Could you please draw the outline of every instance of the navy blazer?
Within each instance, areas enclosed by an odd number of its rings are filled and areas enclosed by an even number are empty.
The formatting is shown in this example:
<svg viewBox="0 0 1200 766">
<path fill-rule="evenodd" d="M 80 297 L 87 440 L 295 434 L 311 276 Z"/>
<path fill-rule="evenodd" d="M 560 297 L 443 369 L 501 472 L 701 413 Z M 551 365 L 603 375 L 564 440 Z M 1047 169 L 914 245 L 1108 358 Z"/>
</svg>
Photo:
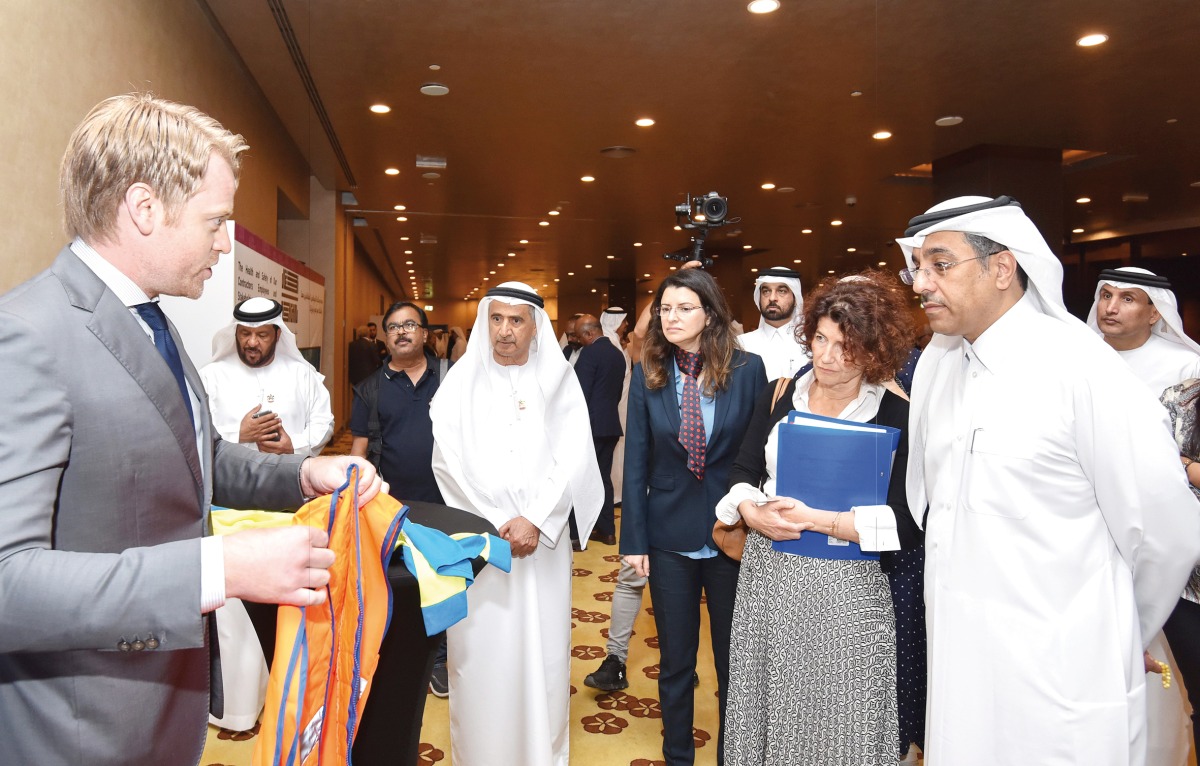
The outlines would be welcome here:
<svg viewBox="0 0 1200 766">
<path fill-rule="evenodd" d="M 609 338 L 601 336 L 581 350 L 575 369 L 588 409 L 593 438 L 620 437 L 622 433 L 618 409 L 624 383 L 626 360 L 624 354 L 614 346 Z"/>
<path fill-rule="evenodd" d="M 766 383 L 765 368 L 760 356 L 737 349 L 734 353 L 732 372 L 727 390 L 717 392 L 712 431 L 708 436 L 704 480 L 698 480 L 687 468 L 687 452 L 678 440 L 680 420 L 674 365 L 667 364 L 667 384 L 659 390 L 647 390 L 641 364 L 633 366 L 626 423 L 620 552 L 625 555 L 648 554 L 650 547 L 665 551 L 694 552 L 707 545 L 716 549 L 712 536 L 717 502 L 726 494 L 729 475 L 754 409 L 756 398 Z"/>
</svg>

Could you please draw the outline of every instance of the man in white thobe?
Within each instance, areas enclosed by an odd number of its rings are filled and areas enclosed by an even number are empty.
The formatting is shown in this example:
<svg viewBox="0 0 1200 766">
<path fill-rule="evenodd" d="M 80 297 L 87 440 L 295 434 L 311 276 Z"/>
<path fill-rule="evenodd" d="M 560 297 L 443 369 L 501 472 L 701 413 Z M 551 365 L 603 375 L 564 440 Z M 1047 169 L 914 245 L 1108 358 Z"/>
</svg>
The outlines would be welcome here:
<svg viewBox="0 0 1200 766">
<path fill-rule="evenodd" d="M 1086 321 L 1121 357 L 1155 397 L 1161 397 L 1165 389 L 1188 379 L 1200 377 L 1200 347 L 1184 333 L 1176 297 L 1167 279 L 1137 266 L 1103 270 L 1099 275 L 1094 302 Z M 1184 766 L 1191 741 L 1187 735 L 1188 722 L 1183 697 L 1178 684 L 1168 690 L 1152 685 L 1147 689 L 1147 762 L 1163 766 Z M 1157 659 L 1170 661 L 1165 637 L 1160 631 L 1148 644 L 1148 652 Z"/>
<path fill-rule="evenodd" d="M 926 586 L 929 679 L 926 754 L 927 766 L 1057 764 L 1140 766 L 1145 763 L 1145 642 L 1161 629 L 1200 551 L 1200 510 L 1189 492 L 1162 406 L 1099 338 L 1065 310 L 1061 298 L 1062 266 L 1015 200 L 964 196 L 940 204 L 913 220 L 900 243 L 910 266 L 901 276 L 918 294 L 935 335 L 917 366 L 912 393 L 908 487 L 910 507 L 919 520 L 926 507 Z"/>
<path fill-rule="evenodd" d="M 626 369 L 622 392 L 618 407 L 618 413 L 623 434 L 626 423 L 628 392 L 631 368 L 631 363 L 628 351 L 623 343 L 623 335 L 627 325 L 627 313 L 622 307 L 609 307 L 602 312 L 599 319 L 604 336 L 609 338 L 615 347 L 623 352 L 626 362 Z M 614 490 L 614 504 L 620 505 L 622 496 L 624 439 L 622 435 L 615 450 L 611 478 Z"/>
<path fill-rule="evenodd" d="M 802 329 L 803 302 L 799 272 L 778 266 L 761 271 L 755 281 L 754 298 L 760 314 L 760 322 L 757 329 L 737 336 L 742 349 L 757 354 L 763 359 L 768 379 L 773 381 L 781 377 L 791 377 L 809 361 L 808 351 L 797 335 L 797 331 Z"/>
<path fill-rule="evenodd" d="M 1184 332 L 1176 298 L 1167 279 L 1137 266 L 1102 270 L 1097 286 L 1095 298 L 1086 323 L 1123 357 L 1134 372 L 1158 397 L 1167 388 L 1188 379 L 1200 377 L 1200 346 Z"/>
<path fill-rule="evenodd" d="M 329 393 L 323 383 L 324 377 L 300 354 L 294 334 L 283 321 L 281 303 L 262 297 L 255 297 L 239 303 L 234 312 L 234 320 L 215 334 L 213 340 L 213 360 L 200 371 L 208 395 L 214 426 L 224 440 L 243 443 L 264 452 L 317 456 L 332 436 L 333 424 Z"/>
<path fill-rule="evenodd" d="M 283 323 L 281 303 L 264 297 L 254 297 L 235 306 L 233 321 L 214 335 L 213 360 L 199 371 L 208 395 L 213 425 L 223 439 L 271 453 L 317 455 L 332 435 L 333 425 L 329 394 L 323 384 L 323 377 L 300 355 L 293 332 Z M 257 635 L 240 599 L 229 599 L 216 613 L 226 703 L 223 718 L 210 717 L 210 722 L 227 730 L 242 731 L 253 729 L 265 699 L 268 671 Z"/>
<path fill-rule="evenodd" d="M 566 528 L 572 505 L 584 545 L 599 513 L 604 495 L 591 437 L 588 410 L 578 380 L 558 347 L 541 298 L 526 284 L 510 281 L 489 290 L 481 302 L 465 355 L 447 374 L 431 405 L 434 441 L 433 468 L 446 504 L 473 512 L 491 522 L 511 545 L 514 559 L 511 574 L 483 571 L 468 592 L 468 617 L 448 631 L 451 747 L 455 766 L 566 766 L 569 755 L 568 726 L 570 686 L 572 551 Z"/>
</svg>

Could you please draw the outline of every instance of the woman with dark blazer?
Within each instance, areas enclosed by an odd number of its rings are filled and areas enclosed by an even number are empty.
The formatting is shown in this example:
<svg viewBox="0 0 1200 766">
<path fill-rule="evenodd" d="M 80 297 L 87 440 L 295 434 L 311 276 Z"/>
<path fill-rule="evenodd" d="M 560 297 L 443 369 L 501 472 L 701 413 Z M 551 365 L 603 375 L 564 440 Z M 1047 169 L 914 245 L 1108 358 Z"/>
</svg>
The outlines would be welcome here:
<svg viewBox="0 0 1200 766">
<path fill-rule="evenodd" d="M 720 704 L 721 731 L 718 737 L 718 764 L 723 759 L 724 717 L 729 665 L 729 643 L 739 564 L 721 553 L 712 539 L 716 504 L 726 492 L 729 475 L 758 394 L 766 382 L 762 359 L 737 348 L 729 308 L 715 281 L 707 272 L 686 268 L 663 280 L 653 301 L 649 329 L 639 364 L 633 368 L 628 403 L 620 548 L 626 562 L 649 581 L 660 650 L 659 694 L 664 726 L 663 753 L 668 766 L 694 763 L 695 749 L 692 730 L 694 702 L 693 682 L 699 639 L 701 595 L 706 595 Z"/>
</svg>

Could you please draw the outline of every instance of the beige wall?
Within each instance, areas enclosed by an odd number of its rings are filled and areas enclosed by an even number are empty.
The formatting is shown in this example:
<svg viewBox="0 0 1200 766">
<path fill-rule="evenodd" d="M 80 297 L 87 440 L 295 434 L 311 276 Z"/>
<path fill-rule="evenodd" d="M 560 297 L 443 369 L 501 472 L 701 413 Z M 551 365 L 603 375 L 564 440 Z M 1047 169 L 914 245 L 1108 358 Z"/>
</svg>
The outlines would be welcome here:
<svg viewBox="0 0 1200 766">
<path fill-rule="evenodd" d="M 0 260 L 0 293 L 47 267 L 64 243 L 57 189 L 58 165 L 70 132 L 92 106 L 107 96 L 146 88 L 165 98 L 196 105 L 248 140 L 252 148 L 244 164 L 234 218 L 263 238 L 275 243 L 277 194 L 280 189 L 301 207 L 309 201 L 309 173 L 304 159 L 253 82 L 249 80 L 195 0 L 5 0 L 0 5 L 0 28 L 6 30 L 0 52 L 0 167 L 0 205 L 11 218 L 4 255 Z"/>
</svg>

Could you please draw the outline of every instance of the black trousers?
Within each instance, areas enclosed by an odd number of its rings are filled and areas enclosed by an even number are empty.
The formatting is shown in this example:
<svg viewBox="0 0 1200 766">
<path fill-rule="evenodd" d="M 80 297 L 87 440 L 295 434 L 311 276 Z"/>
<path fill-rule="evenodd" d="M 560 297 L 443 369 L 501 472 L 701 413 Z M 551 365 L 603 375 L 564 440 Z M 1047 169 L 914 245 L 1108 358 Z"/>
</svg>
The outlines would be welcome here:
<svg viewBox="0 0 1200 766">
<path fill-rule="evenodd" d="M 1189 700 L 1193 710 L 1191 718 L 1196 751 L 1200 755 L 1200 605 L 1181 598 L 1163 628 L 1176 662 L 1178 671 L 1187 689 Z"/>
<path fill-rule="evenodd" d="M 694 764 L 695 746 L 693 731 L 695 690 L 693 684 L 699 641 L 701 592 L 706 596 L 718 689 L 720 730 L 717 739 L 717 765 L 723 763 L 724 726 L 729 674 L 729 647 L 739 565 L 722 554 L 706 559 L 691 559 L 685 556 L 652 548 L 649 554 L 650 574 L 649 583 L 660 650 L 659 692 L 664 731 L 663 753 L 667 766 Z"/>
<path fill-rule="evenodd" d="M 605 535 L 615 535 L 614 494 L 614 488 L 612 482 L 612 471 L 614 452 L 620 437 L 593 437 L 596 457 L 604 489 L 604 502 L 594 528 L 596 532 Z"/>
</svg>

